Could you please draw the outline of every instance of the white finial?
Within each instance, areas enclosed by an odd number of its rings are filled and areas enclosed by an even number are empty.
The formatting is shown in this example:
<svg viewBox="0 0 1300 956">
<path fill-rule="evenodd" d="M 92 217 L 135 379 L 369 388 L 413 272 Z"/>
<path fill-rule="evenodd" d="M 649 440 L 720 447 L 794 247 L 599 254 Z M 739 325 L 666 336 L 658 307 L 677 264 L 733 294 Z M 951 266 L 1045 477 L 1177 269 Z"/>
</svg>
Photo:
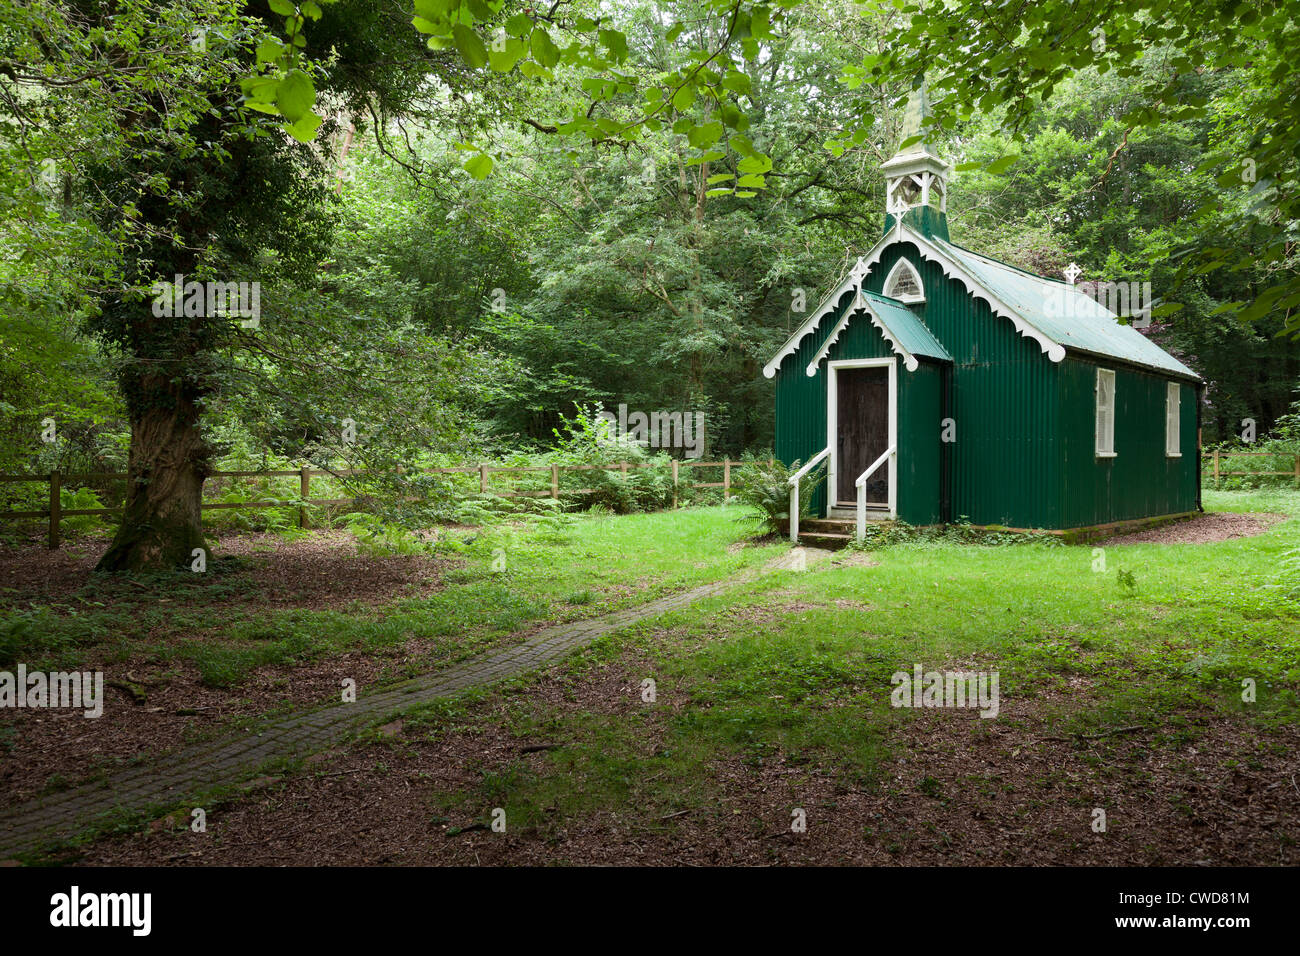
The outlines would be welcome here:
<svg viewBox="0 0 1300 956">
<path fill-rule="evenodd" d="M 1063 272 L 1069 283 L 1074 286 L 1077 277 L 1085 271 L 1072 262 Z"/>
</svg>

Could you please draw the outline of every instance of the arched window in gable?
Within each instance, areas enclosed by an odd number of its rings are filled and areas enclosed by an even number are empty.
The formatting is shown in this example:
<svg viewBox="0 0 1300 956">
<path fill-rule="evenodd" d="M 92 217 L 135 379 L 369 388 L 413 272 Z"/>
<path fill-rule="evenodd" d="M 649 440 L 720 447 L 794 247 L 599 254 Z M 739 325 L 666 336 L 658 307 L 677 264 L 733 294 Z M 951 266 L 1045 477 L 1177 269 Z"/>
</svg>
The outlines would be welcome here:
<svg viewBox="0 0 1300 956">
<path fill-rule="evenodd" d="M 909 304 L 925 302 L 923 286 L 918 272 L 908 259 L 900 258 L 886 278 L 884 285 L 884 295 Z"/>
</svg>

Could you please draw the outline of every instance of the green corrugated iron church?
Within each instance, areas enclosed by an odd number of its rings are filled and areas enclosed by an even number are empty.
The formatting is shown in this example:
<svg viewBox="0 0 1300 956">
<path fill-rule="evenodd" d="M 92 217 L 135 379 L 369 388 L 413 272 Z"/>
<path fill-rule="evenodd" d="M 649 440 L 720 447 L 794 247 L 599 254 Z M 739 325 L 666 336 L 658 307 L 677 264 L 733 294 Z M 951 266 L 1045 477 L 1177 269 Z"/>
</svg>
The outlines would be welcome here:
<svg viewBox="0 0 1300 956">
<path fill-rule="evenodd" d="M 776 384 L 776 455 L 790 466 L 822 456 L 829 473 L 811 502 L 814 517 L 847 519 L 856 516 L 859 478 L 875 464 L 877 469 L 862 483 L 868 516 L 923 525 L 958 521 L 1025 529 L 1080 529 L 1133 520 L 1185 514 L 1199 509 L 1199 375 L 1071 283 L 1037 276 L 954 244 L 949 240 L 946 213 L 949 166 L 925 140 L 922 121 L 928 110 L 923 87 L 909 97 L 900 151 L 882 166 L 887 185 L 884 235 L 798 327 L 763 370 Z"/>
</svg>

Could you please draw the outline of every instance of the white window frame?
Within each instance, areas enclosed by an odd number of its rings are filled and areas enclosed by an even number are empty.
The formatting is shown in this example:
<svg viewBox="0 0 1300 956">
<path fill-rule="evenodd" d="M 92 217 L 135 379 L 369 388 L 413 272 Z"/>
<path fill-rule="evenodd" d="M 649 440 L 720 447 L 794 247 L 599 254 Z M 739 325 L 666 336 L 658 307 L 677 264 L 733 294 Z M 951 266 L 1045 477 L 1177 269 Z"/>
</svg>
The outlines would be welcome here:
<svg viewBox="0 0 1300 956">
<path fill-rule="evenodd" d="M 882 294 L 887 297 L 894 298 L 906 304 L 917 304 L 926 302 L 923 282 L 916 267 L 905 257 L 900 257 L 887 275 L 882 286 Z M 889 291 L 897 274 L 904 269 L 911 274 L 919 293 L 902 296 L 895 296 Z"/>
<path fill-rule="evenodd" d="M 1116 403 L 1115 384 L 1116 376 L 1114 370 L 1098 367 L 1097 372 L 1095 390 L 1095 453 L 1097 458 L 1113 458 L 1118 456 L 1115 447 L 1115 413 Z M 1108 404 L 1102 401 L 1105 394 L 1110 398 Z M 1104 387 L 1103 382 L 1108 386 L 1108 390 Z"/>
<path fill-rule="evenodd" d="M 1181 458 L 1181 385 L 1176 382 L 1168 382 L 1166 389 L 1166 407 L 1165 414 L 1166 446 L 1165 453 L 1168 458 Z"/>
</svg>

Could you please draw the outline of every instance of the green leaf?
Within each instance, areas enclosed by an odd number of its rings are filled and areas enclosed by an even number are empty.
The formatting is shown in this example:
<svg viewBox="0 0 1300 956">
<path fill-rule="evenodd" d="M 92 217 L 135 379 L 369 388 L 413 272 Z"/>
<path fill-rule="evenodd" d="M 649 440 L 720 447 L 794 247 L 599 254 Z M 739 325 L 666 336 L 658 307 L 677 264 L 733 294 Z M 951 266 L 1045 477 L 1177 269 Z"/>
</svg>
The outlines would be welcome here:
<svg viewBox="0 0 1300 956">
<path fill-rule="evenodd" d="M 284 49 L 284 43 L 273 37 L 267 37 L 260 42 L 256 49 L 256 59 L 259 64 L 263 63 L 274 62 L 278 59 Z"/>
<path fill-rule="evenodd" d="M 313 139 L 318 128 L 321 124 L 322 118 L 313 112 L 309 112 L 293 123 L 286 125 L 286 129 L 292 137 L 300 142 L 309 142 Z"/>
<path fill-rule="evenodd" d="M 740 109 L 728 103 L 721 106 L 720 113 L 723 123 L 728 127 L 734 129 L 738 132 L 743 132 L 749 128 L 750 120 Z"/>
<path fill-rule="evenodd" d="M 291 124 L 297 122 L 310 111 L 315 101 L 315 88 L 307 74 L 300 70 L 295 69 L 289 71 L 279 82 L 275 94 L 275 103 L 280 112 Z"/>
<path fill-rule="evenodd" d="M 684 112 L 692 106 L 696 98 L 696 92 L 693 86 L 689 85 L 684 85 L 675 92 L 672 99 L 673 106 L 679 111 Z"/>
<path fill-rule="evenodd" d="M 551 39 L 546 30 L 538 26 L 534 30 L 530 39 L 530 48 L 533 58 L 542 66 L 548 69 L 554 67 L 560 60 L 560 51 Z"/>
<path fill-rule="evenodd" d="M 737 134 L 729 137 L 729 144 L 732 150 L 745 157 L 756 155 L 756 151 L 748 138 L 742 135 Z"/>
<path fill-rule="evenodd" d="M 724 128 L 722 123 L 715 121 L 695 126 L 688 132 L 688 143 L 695 148 L 703 148 L 711 145 L 719 140 L 723 134 Z"/>
<path fill-rule="evenodd" d="M 514 37 L 509 37 L 506 41 L 504 50 L 499 52 L 495 49 L 489 50 L 489 62 L 492 70 L 497 72 L 506 73 L 513 69 L 526 52 L 526 46 L 522 40 Z"/>
<path fill-rule="evenodd" d="M 1019 155 L 1007 155 L 1001 157 L 990 164 L 987 170 L 989 173 L 994 175 L 1002 173 L 1008 169 L 1019 159 Z"/>
<path fill-rule="evenodd" d="M 465 63 L 473 69 L 480 69 L 488 63 L 488 55 L 487 50 L 482 40 L 474 30 L 462 24 L 455 24 L 452 29 L 453 39 L 457 49 Z"/>
<path fill-rule="evenodd" d="M 620 63 L 627 57 L 628 49 L 625 35 L 620 31 L 609 29 L 602 29 L 597 32 L 600 43 L 607 48 L 616 63 Z"/>
<path fill-rule="evenodd" d="M 751 81 L 748 75 L 739 71 L 731 70 L 723 77 L 722 82 L 723 87 L 738 94 L 749 94 L 751 91 Z"/>
<path fill-rule="evenodd" d="M 471 158 L 465 163 L 463 168 L 476 180 L 483 180 L 488 176 L 493 168 L 493 161 L 490 156 L 484 153 L 480 153 Z"/>
<path fill-rule="evenodd" d="M 285 16 L 292 16 L 296 15 L 297 11 L 294 5 L 286 0 L 268 0 L 268 4 L 272 12 Z"/>
</svg>

